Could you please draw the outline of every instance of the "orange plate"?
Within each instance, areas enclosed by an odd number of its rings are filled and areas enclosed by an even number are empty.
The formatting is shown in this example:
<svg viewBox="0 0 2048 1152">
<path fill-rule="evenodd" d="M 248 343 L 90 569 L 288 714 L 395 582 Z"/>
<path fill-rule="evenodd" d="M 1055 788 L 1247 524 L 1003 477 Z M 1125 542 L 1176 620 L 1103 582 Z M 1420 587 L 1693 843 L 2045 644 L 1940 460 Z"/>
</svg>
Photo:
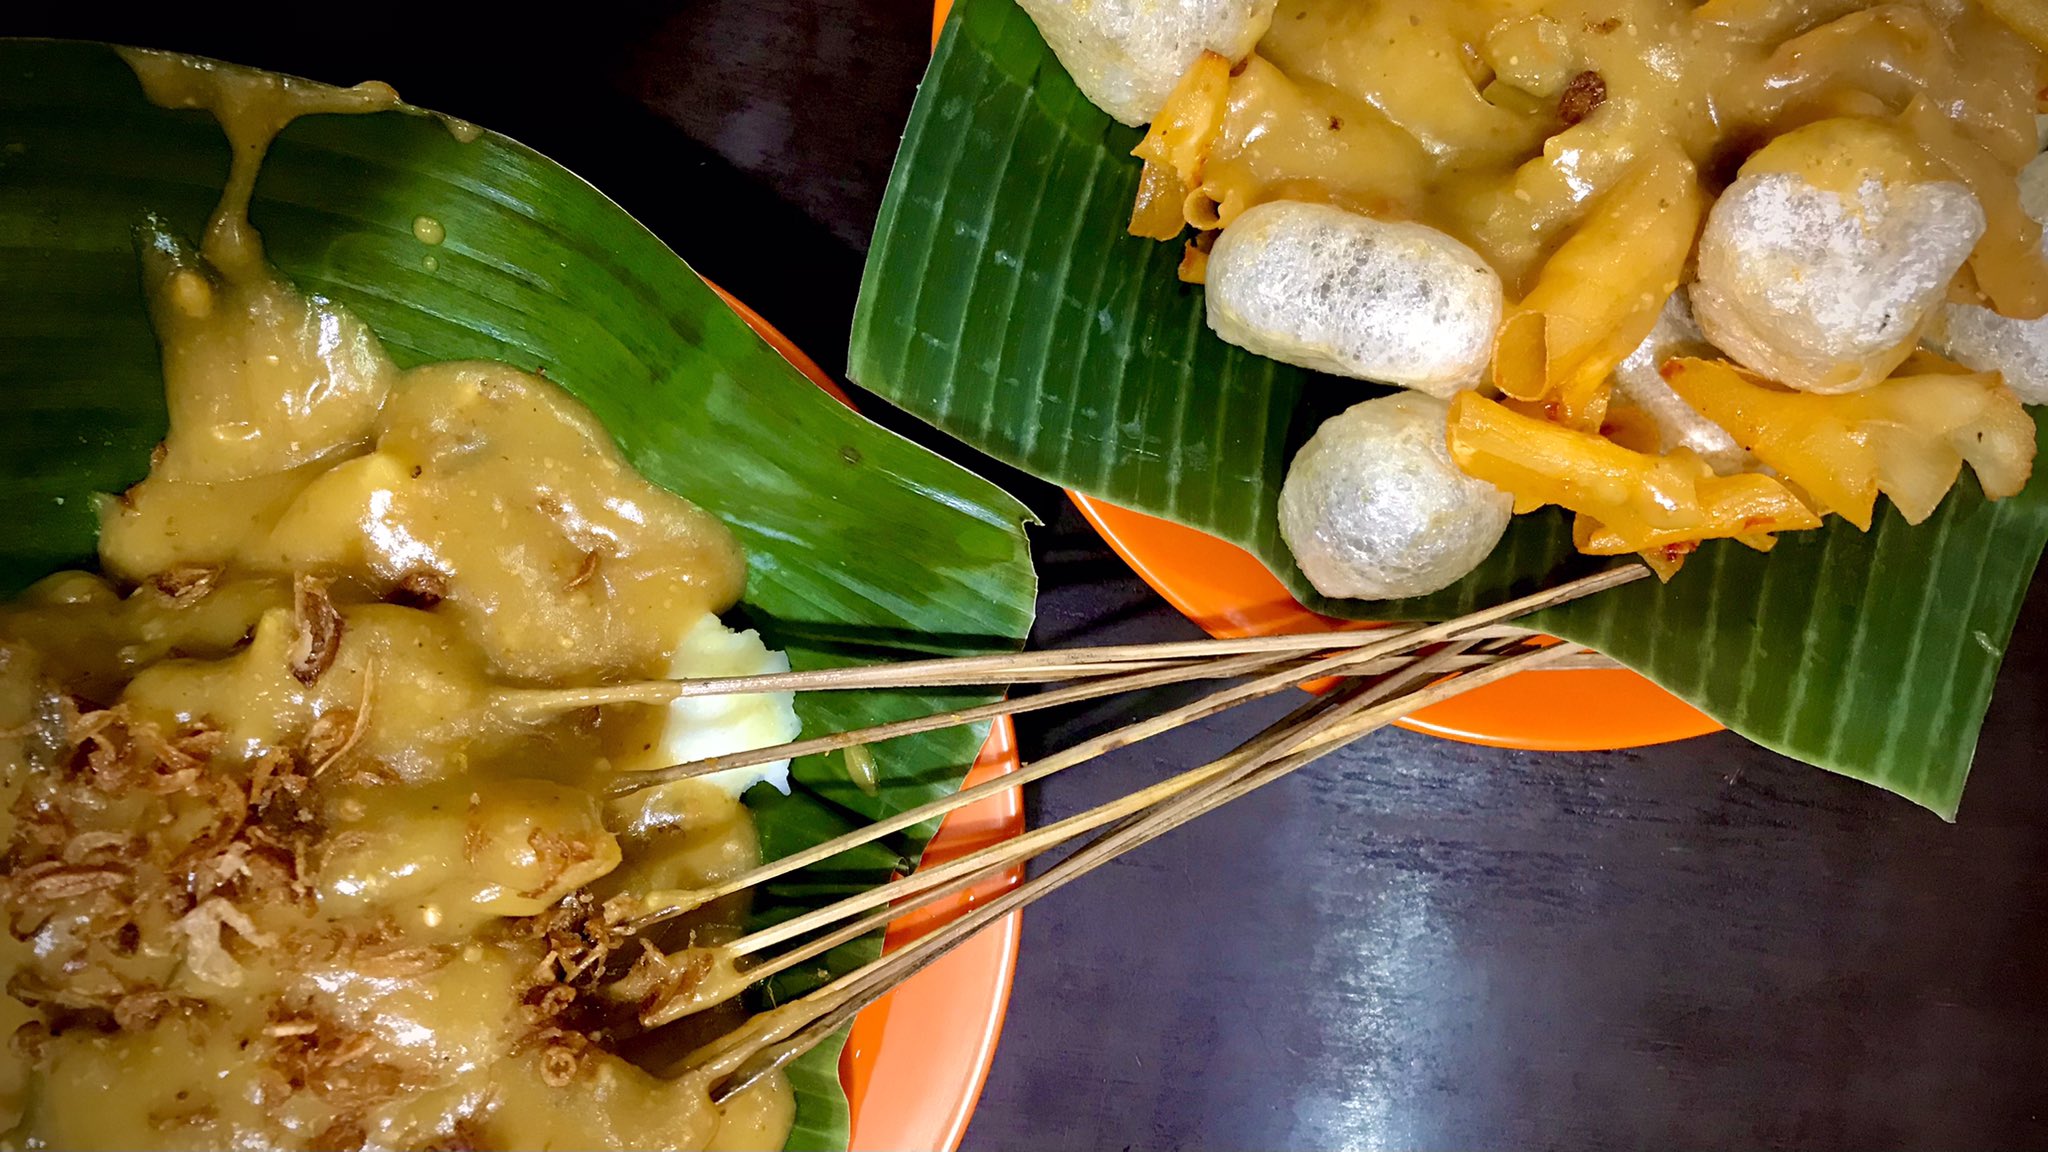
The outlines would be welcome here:
<svg viewBox="0 0 2048 1152">
<path fill-rule="evenodd" d="M 1021 913 L 1013 912 L 968 940 L 857 1015 L 841 1060 L 841 1078 L 851 1104 L 851 1150 L 957 1149 L 984 1084 L 1005 1015 L 1016 965 Z M 948 814 L 925 851 L 924 861 L 938 863 L 1023 833 L 1025 825 L 1019 790 L 1012 788 Z M 884 948 L 890 951 L 962 915 L 1024 879 L 1021 865 L 965 892 L 898 919 L 887 929 Z M 772 326 L 715 284 L 710 285 L 752 328 L 817 385 L 852 408 L 849 398 L 821 369 Z M 999 717 L 963 787 L 974 786 L 1019 769 L 1011 721 Z"/>
<path fill-rule="evenodd" d="M 1721 725 L 1637 674 L 1628 671 L 1578 670 L 1523 673 L 1437 704 L 1399 722 L 1404 727 L 1457 740 L 1502 747 L 1552 751 L 1610 750 L 1662 743 L 1720 731 Z M 1129 510 L 1068 490 L 1077 507 L 1109 544 L 1164 599 L 1214 636 L 1233 637 L 1315 630 L 1348 624 L 1311 613 L 1249 552 L 1190 528 Z M 952 0 L 936 0 L 931 43 L 935 50 Z"/>
<path fill-rule="evenodd" d="M 1463 741 L 1505 747 L 1559 751 L 1604 750 L 1668 742 L 1720 730 L 1713 720 L 1635 673 L 1617 670 L 1526 672 L 1439 703 L 1399 722 L 1407 728 Z M 1174 607 L 1212 635 L 1233 637 L 1294 632 L 1349 625 L 1308 611 L 1251 553 L 1196 530 L 1070 492 L 1075 505 L 1118 554 Z"/>
</svg>

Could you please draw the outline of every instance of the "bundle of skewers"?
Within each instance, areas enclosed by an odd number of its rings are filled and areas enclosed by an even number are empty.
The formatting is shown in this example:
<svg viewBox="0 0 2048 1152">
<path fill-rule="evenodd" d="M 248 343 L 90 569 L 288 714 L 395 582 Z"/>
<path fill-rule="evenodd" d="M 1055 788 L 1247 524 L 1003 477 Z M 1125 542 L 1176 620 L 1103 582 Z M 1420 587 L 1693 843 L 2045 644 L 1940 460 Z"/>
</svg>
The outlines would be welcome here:
<svg viewBox="0 0 2048 1152">
<path fill-rule="evenodd" d="M 1104 732 L 994 779 L 878 821 L 700 889 L 625 893 L 594 913 L 578 953 L 561 958 L 571 975 L 604 974 L 628 951 L 621 944 L 689 912 L 959 809 L 1247 702 L 1306 687 L 1307 701 L 1227 754 L 1094 808 L 722 943 L 661 952 L 651 946 L 604 990 L 636 1006 L 628 1031 L 656 1030 L 739 995 L 758 982 L 806 963 L 910 913 L 985 884 L 1042 853 L 1080 842 L 1056 863 L 950 922 L 785 1004 L 771 1008 L 690 1054 L 684 1068 L 710 1073 L 714 1100 L 722 1100 L 820 1044 L 866 1006 L 984 928 L 1125 853 L 1418 710 L 1524 671 L 1614 666 L 1598 653 L 1512 625 L 1515 618 L 1642 578 L 1649 569 L 1629 564 L 1446 622 L 1262 637 L 1083 648 L 714 679 L 665 680 L 530 693 L 516 705 L 543 710 L 629 702 L 664 704 L 680 698 L 764 692 L 1063 684 L 1029 695 L 623 776 L 612 788 L 616 796 L 733 768 L 846 749 L 927 731 L 1188 681 L 1225 681 L 1206 696 Z"/>
</svg>

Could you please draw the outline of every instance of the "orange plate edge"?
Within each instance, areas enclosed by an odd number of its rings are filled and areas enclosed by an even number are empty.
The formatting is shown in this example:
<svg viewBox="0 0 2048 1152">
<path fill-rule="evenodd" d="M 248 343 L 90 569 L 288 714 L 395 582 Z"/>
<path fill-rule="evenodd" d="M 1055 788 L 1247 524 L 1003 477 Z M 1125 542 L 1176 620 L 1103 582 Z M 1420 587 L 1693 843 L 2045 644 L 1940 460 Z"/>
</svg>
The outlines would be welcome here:
<svg viewBox="0 0 2048 1152">
<path fill-rule="evenodd" d="M 1441 702 L 1398 722 L 1405 728 L 1469 743 L 1541 751 L 1600 751 L 1665 743 L 1721 730 L 1715 721 L 1636 673 L 1620 670 L 1527 672 Z M 1250 552 L 1194 529 L 1068 491 L 1076 507 L 1119 556 L 1179 611 L 1212 635 L 1233 637 L 1307 631 L 1355 624 L 1310 613 Z"/>
<path fill-rule="evenodd" d="M 1013 911 L 862 1011 L 854 1020 L 839 1068 L 851 1111 L 850 1152 L 892 1152 L 905 1149 L 957 1149 L 981 1093 L 1003 1025 L 1017 961 L 1022 913 Z M 1020 792 L 1014 787 L 948 814 L 926 849 L 924 860 L 939 863 L 1023 833 L 1025 825 Z M 893 922 L 886 932 L 884 950 L 894 950 L 1023 881 L 1020 865 L 987 882 Z M 766 342 L 822 389 L 852 409 L 850 398 L 806 355 L 766 321 L 714 283 L 704 281 Z M 972 787 L 1020 768 L 1011 720 L 1002 716 L 995 723 L 962 787 Z"/>
</svg>

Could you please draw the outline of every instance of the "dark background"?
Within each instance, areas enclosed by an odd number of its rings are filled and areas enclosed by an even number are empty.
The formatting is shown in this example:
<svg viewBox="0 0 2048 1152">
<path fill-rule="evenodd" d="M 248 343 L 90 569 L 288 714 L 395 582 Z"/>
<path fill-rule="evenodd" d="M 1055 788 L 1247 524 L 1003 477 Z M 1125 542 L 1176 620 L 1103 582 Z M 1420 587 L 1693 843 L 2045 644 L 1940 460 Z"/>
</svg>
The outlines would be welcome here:
<svg viewBox="0 0 2048 1152">
<path fill-rule="evenodd" d="M 2041 675 L 2048 662 L 2048 581 L 2037 580 L 2010 651 L 1958 825 L 1950 826 L 1890 795 L 1789 762 L 1726 734 L 1662 748 L 1596 755 L 1516 754 L 1387 731 L 1098 872 L 1027 913 L 1021 967 L 1007 1025 L 967 1149 L 1572 1146 L 2020 1147 L 2048 1144 L 2048 755 Z M 1 32 L 89 36 L 198 52 L 342 83 L 384 78 L 410 100 L 513 134 L 588 177 L 837 374 L 866 241 L 928 47 L 929 9 L 921 0 L 704 0 L 544 7 L 405 5 L 297 9 L 190 6 L 120 19 L 29 4 Z M 1056 491 L 946 444 L 942 449 L 1013 489 L 1048 523 L 1034 535 L 1044 590 L 1034 645 L 1178 638 L 1195 634 L 1094 539 Z M 1053 820 L 1225 749 L 1287 705 L 1282 701 L 1133 749 L 1112 764 L 1056 777 L 1028 797 L 1033 822 Z M 1026 757 L 1109 725 L 1109 709 L 1040 714 L 1019 725 Z M 937 439 L 868 399 L 867 411 L 931 444 Z"/>
</svg>

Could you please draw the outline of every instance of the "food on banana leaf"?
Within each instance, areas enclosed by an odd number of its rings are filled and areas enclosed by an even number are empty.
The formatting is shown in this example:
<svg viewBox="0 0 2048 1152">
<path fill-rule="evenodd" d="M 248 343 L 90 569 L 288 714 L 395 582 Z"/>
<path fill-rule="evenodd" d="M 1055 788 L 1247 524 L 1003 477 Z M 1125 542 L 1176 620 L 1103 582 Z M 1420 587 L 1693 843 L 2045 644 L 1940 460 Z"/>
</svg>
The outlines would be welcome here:
<svg viewBox="0 0 2048 1152">
<path fill-rule="evenodd" d="M 1677 355 L 1715 362 L 1764 393 L 1868 398 L 1853 434 L 1878 463 L 1843 473 L 1923 519 L 1960 472 L 1941 442 L 1983 395 L 2003 439 L 1978 471 L 1993 499 L 2025 484 L 2034 441 L 2007 434 L 2016 404 L 2048 399 L 2048 250 L 2042 242 L 2038 114 L 2048 110 L 2048 56 L 2004 6 L 1970 0 L 1816 5 L 1738 0 L 1629 0 L 1623 3 L 1282 0 L 1250 44 L 1178 41 L 1182 69 L 1149 113 L 1132 233 L 1186 244 L 1180 277 L 1205 286 L 1209 325 L 1224 341 L 1333 376 L 1458 397 L 1450 409 L 1451 455 L 1475 477 L 1507 486 L 1522 511 L 1577 492 L 1581 546 L 1605 555 L 1636 542 L 1667 577 L 1701 540 L 1812 528 L 1829 512 L 1869 524 L 1867 500 L 1826 500 L 1769 459 L 1792 437 L 1797 404 L 1755 403 L 1764 427 L 1701 406 L 1660 372 Z M 1418 596 L 1448 583 L 1439 553 L 1405 579 L 1346 581 L 1331 574 L 1326 539 L 1364 550 L 1429 536 L 1423 500 L 1404 525 L 1324 497 L 1320 532 L 1293 504 L 1285 538 L 1314 585 L 1328 595 Z M 1034 0 L 1027 6 L 1064 61 L 1113 52 L 1136 13 L 1109 20 L 1091 3 Z M 1927 440 L 1881 432 L 1876 410 L 1907 394 L 1944 411 Z M 1175 4 L 1171 26 L 1252 28 L 1237 4 Z M 1395 454 L 1355 461 L 1345 473 L 1349 491 L 1375 492 L 1407 465 Z M 1960 363 L 1937 399 L 1914 357 L 1923 340 Z M 1666 516 L 1635 515 L 1674 485 L 1691 494 Z M 1292 465 L 1335 475 L 1324 454 L 1336 436 Z M 1078 73 L 1083 92 L 1128 123 L 1133 118 Z M 1740 527 L 1767 507 L 1770 532 Z M 1574 434 L 1538 435 L 1509 416 Z"/>
<path fill-rule="evenodd" d="M 128 55 L 156 103 L 212 110 L 236 146 L 228 188 L 196 249 L 153 220 L 136 237 L 163 362 L 170 429 L 144 481 L 103 501 L 98 572 L 58 572 L 0 610 L 0 767 L 10 798 L 5 877 L 8 1065 L 0 1077 L 0 1122 L 9 1148 L 782 1147 L 795 1115 L 788 1079 L 775 1072 L 714 1105 L 715 1062 L 679 1069 L 689 1032 L 627 1049 L 639 1005 L 604 994 L 640 957 L 608 901 L 619 894 L 714 883 L 756 864 L 762 852 L 740 791 L 760 782 L 785 789 L 786 762 L 611 796 L 621 773 L 790 740 L 798 728 L 788 693 L 670 704 L 575 706 L 575 689 L 622 679 L 786 671 L 787 658 L 718 619 L 743 590 L 745 559 L 725 523 L 632 470 L 594 415 L 549 380 L 499 363 L 394 364 L 370 329 L 337 303 L 301 293 L 270 266 L 245 210 L 269 139 L 299 112 L 380 110 L 396 97 L 378 84 L 343 91 L 158 53 Z M 727 899 L 664 929 L 703 944 L 739 934 L 745 906 Z M 662 993 L 666 970 L 651 965 L 634 985 Z M 736 1006 L 700 1018 L 730 1027 Z"/>
</svg>

